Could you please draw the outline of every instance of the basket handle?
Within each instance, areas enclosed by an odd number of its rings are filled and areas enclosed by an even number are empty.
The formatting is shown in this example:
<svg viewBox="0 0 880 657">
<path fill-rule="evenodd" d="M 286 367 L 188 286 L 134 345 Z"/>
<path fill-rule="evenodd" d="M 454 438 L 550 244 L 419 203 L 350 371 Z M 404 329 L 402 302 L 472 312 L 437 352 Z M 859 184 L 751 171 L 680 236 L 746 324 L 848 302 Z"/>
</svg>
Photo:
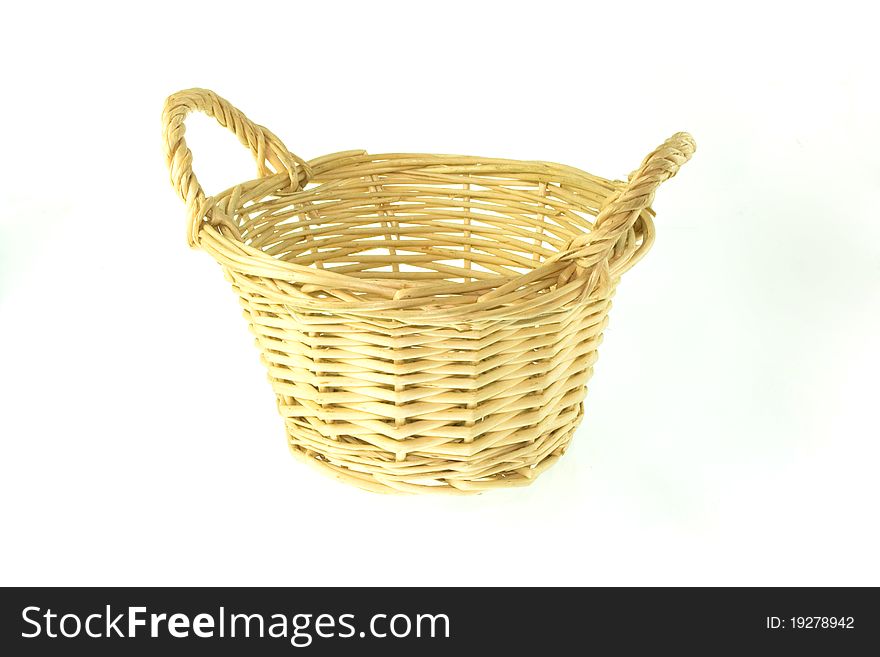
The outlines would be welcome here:
<svg viewBox="0 0 880 657">
<path fill-rule="evenodd" d="M 696 148 L 695 140 L 687 133 L 678 132 L 645 157 L 640 167 L 629 176 L 629 181 L 619 194 L 613 196 L 597 215 L 592 231 L 575 237 L 562 251 L 558 260 L 576 261 L 579 266 L 589 268 L 606 260 L 620 238 L 632 228 L 642 211 L 651 205 L 657 188 L 663 182 L 676 175 L 680 167 L 690 159 Z"/>
<path fill-rule="evenodd" d="M 252 122 L 239 110 L 226 100 L 209 90 L 194 88 L 174 93 L 166 99 L 162 117 L 164 149 L 173 187 L 187 206 L 189 226 L 188 234 L 191 247 L 196 243 L 203 218 L 211 213 L 210 203 L 192 168 L 193 158 L 184 138 L 186 117 L 194 110 L 215 118 L 220 125 L 228 128 L 236 135 L 241 143 L 249 148 L 256 159 L 259 177 L 265 177 L 286 171 L 294 189 L 300 189 L 310 177 L 310 171 L 306 162 L 289 151 L 279 138 L 265 128 Z"/>
</svg>

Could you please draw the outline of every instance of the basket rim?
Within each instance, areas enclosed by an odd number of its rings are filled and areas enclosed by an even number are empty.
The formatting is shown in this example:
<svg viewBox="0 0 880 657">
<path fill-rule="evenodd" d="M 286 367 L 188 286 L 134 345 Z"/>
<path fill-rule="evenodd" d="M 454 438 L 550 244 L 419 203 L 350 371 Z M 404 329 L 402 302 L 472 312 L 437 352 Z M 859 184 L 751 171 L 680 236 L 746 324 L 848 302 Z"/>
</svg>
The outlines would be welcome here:
<svg viewBox="0 0 880 657">
<path fill-rule="evenodd" d="M 203 212 L 200 245 L 222 265 L 238 270 L 245 268 L 262 277 L 289 283 L 312 285 L 335 283 L 341 288 L 368 292 L 386 299 L 345 302 L 333 298 L 299 297 L 294 303 L 318 311 L 353 313 L 366 312 L 375 317 L 377 313 L 391 317 L 405 316 L 411 321 L 415 315 L 422 318 L 463 317 L 474 318 L 507 303 L 508 294 L 494 294 L 501 287 L 514 291 L 536 276 L 550 276 L 560 272 L 572 263 L 557 260 L 565 252 L 559 248 L 554 256 L 537 262 L 535 268 L 515 277 L 487 276 L 479 282 L 487 289 L 486 299 L 472 297 L 468 303 L 449 304 L 449 299 L 469 291 L 470 283 L 445 281 L 443 295 L 434 299 L 426 296 L 407 299 L 405 290 L 417 287 L 413 282 L 393 279 L 372 280 L 285 261 L 247 244 L 233 231 L 223 228 L 238 208 L 229 208 L 241 188 L 257 188 L 267 195 L 277 192 L 294 196 L 340 180 L 364 176 L 353 169 L 349 177 L 345 169 L 372 162 L 399 165 L 399 171 L 422 170 L 433 173 L 466 171 L 490 176 L 507 174 L 511 178 L 522 178 L 524 182 L 544 182 L 560 184 L 568 188 L 600 190 L 608 199 L 625 187 L 625 181 L 606 179 L 573 166 L 545 160 L 523 160 L 455 154 L 406 152 L 369 153 L 364 150 L 348 150 L 317 157 L 307 162 L 311 175 L 309 188 L 294 189 L 287 174 L 283 172 L 240 182 L 207 199 Z M 642 217 L 644 227 L 642 244 L 626 260 L 635 262 L 650 246 L 654 234 L 651 209 L 647 208 Z M 425 310 L 427 305 L 443 307 L 432 311 Z M 220 220 L 208 216 L 213 213 L 220 213 Z"/>
</svg>

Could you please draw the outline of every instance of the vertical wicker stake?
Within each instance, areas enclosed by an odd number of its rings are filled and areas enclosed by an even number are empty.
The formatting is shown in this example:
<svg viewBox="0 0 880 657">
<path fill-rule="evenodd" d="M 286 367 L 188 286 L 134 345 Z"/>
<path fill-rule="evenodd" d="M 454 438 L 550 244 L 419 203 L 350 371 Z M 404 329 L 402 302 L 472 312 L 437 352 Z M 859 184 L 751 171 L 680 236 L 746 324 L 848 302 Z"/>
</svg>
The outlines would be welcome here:
<svg viewBox="0 0 880 657">
<path fill-rule="evenodd" d="M 657 186 L 677 172 L 696 150 L 691 136 L 678 133 L 646 157 L 627 182 L 610 181 L 558 164 L 446 155 L 335 153 L 307 162 L 290 153 L 279 139 L 211 91 L 194 89 L 171 95 L 163 111 L 164 143 L 173 186 L 188 207 L 188 242 L 214 256 L 239 295 L 277 397 L 292 453 L 336 478 L 375 492 L 433 492 L 459 494 L 528 484 L 562 455 L 583 415 L 583 402 L 617 281 L 650 249 L 655 233 L 650 206 Z M 183 123 L 190 111 L 203 111 L 231 130 L 256 157 L 259 176 L 210 198 L 196 181 Z"/>
</svg>

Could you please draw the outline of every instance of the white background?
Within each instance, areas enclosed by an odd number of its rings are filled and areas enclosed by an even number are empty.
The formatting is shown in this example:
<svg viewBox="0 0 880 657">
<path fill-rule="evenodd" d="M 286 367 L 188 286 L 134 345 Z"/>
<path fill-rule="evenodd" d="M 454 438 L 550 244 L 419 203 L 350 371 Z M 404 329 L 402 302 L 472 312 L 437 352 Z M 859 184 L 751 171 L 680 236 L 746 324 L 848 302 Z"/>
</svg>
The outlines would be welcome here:
<svg viewBox="0 0 880 657">
<path fill-rule="evenodd" d="M 828 12 L 768 2 L 725 9 L 662 2 L 588 3 L 536 2 L 187 3 L 11 5 L 4 10 L 0 177 L 0 584 L 228 585 L 880 584 L 878 393 L 880 314 L 880 132 L 875 23 L 856 3 L 835 2 Z M 531 487 L 462 498 L 377 496 L 326 479 L 289 456 L 274 398 L 233 294 L 210 257 L 185 247 L 184 206 L 171 190 L 160 144 L 160 113 L 165 96 L 192 85 L 212 88 L 279 135 L 291 150 L 307 159 L 338 150 L 447 152 L 557 161 L 620 179 L 670 133 L 688 129 L 698 141 L 698 154 L 657 195 L 657 244 L 621 284 L 587 402 L 586 418 L 566 456 Z M 254 176 L 251 158 L 230 135 L 202 116 L 187 122 L 197 172 L 209 193 Z"/>
</svg>

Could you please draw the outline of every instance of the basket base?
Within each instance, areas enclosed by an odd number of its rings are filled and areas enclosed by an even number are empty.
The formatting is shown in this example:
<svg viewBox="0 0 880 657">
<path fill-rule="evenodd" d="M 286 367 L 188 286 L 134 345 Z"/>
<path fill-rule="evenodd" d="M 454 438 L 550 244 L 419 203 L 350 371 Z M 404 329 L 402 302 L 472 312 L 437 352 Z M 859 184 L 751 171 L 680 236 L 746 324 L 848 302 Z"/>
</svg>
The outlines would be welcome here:
<svg viewBox="0 0 880 657">
<path fill-rule="evenodd" d="M 399 474 L 389 471 L 387 462 L 383 464 L 382 472 L 372 472 L 365 468 L 355 469 L 334 461 L 332 457 L 309 450 L 297 434 L 302 430 L 299 426 L 294 434 L 288 431 L 288 447 L 293 456 L 315 468 L 323 474 L 336 480 L 374 493 L 389 494 L 426 494 L 471 495 L 494 489 L 528 486 L 536 480 L 538 476 L 553 465 L 565 452 L 583 415 L 582 404 L 576 418 L 564 426 L 510 452 L 508 458 L 491 469 L 491 473 L 474 476 L 472 465 L 462 460 L 460 471 L 450 467 L 441 477 L 436 474 L 429 478 L 417 473 L 406 472 L 417 468 L 408 468 L 406 463 L 399 463 Z M 518 461 L 526 458 L 534 462 L 530 465 L 522 465 Z M 535 451 L 540 452 L 540 458 L 535 460 Z"/>
</svg>

